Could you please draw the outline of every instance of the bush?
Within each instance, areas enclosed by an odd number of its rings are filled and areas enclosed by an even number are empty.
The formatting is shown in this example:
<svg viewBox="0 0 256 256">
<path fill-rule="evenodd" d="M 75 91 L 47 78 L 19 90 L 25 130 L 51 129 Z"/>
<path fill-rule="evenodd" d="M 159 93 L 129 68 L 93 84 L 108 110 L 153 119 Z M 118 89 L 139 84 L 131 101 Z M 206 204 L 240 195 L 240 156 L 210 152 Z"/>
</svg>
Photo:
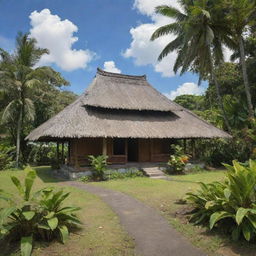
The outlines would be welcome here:
<svg viewBox="0 0 256 256">
<path fill-rule="evenodd" d="M 106 171 L 107 167 L 107 160 L 108 156 L 104 155 L 95 156 L 91 155 L 89 155 L 88 158 L 93 169 L 92 172 L 92 178 L 97 181 L 100 180 L 104 180 L 104 172 Z"/>
<path fill-rule="evenodd" d="M 256 237 L 256 161 L 250 160 L 248 167 L 236 161 L 233 161 L 233 166 L 229 165 L 225 165 L 227 169 L 226 180 L 223 182 L 215 182 L 208 184 L 201 183 L 201 187 L 199 191 L 195 193 L 187 193 L 189 202 L 194 206 L 194 212 L 191 217 L 191 221 L 195 222 L 195 224 L 204 223 L 208 223 L 211 230 L 213 227 L 222 227 L 229 232 L 234 240 L 238 240 L 242 236 L 248 241 L 249 241 Z"/>
<path fill-rule="evenodd" d="M 36 175 L 33 170 L 29 169 L 25 179 L 24 185 L 22 185 L 19 179 L 13 176 L 10 178 L 16 187 L 18 192 L 19 198 L 15 198 L 16 194 L 12 195 L 2 190 L 0 192 L 0 199 L 5 200 L 9 205 L 9 207 L 3 208 L 0 209 L 0 239 L 8 241 L 20 241 L 21 255 L 26 256 L 31 255 L 33 243 L 34 239 L 44 240 L 49 241 L 55 238 L 59 238 L 64 243 L 68 237 L 70 227 L 80 224 L 79 220 L 74 213 L 81 208 L 67 206 L 62 208 L 63 201 L 70 195 L 62 190 L 56 191 L 50 187 L 42 189 L 32 194 L 31 191 Z"/>
<path fill-rule="evenodd" d="M 188 155 L 184 154 L 183 151 L 182 147 L 178 145 L 173 145 L 175 144 L 171 145 L 171 149 L 173 153 L 170 156 L 168 163 L 167 163 L 169 167 L 167 170 L 168 173 L 180 173 L 184 171 L 185 166 L 189 159 Z"/>
<path fill-rule="evenodd" d="M 32 164 L 39 165 L 46 165 L 50 164 L 57 163 L 57 148 L 55 143 L 42 143 L 36 142 L 38 143 L 31 142 L 28 144 L 29 148 L 29 155 L 27 161 L 28 162 Z M 68 149 L 67 146 L 64 146 L 64 155 L 68 155 L 67 154 Z M 55 166 L 53 166 L 53 169 L 58 169 L 55 164 Z"/>
<path fill-rule="evenodd" d="M 88 182 L 92 180 L 91 176 L 87 175 L 89 176 L 84 176 L 80 178 L 79 177 L 79 181 L 84 182 L 84 183 Z"/>
<path fill-rule="evenodd" d="M 129 178 L 142 177 L 145 175 L 140 171 L 136 169 L 130 169 L 126 172 L 122 172 L 124 173 L 119 172 L 116 170 L 105 170 L 104 172 L 104 176 L 103 180 L 107 180 L 124 179 Z M 93 177 L 91 176 L 84 176 L 80 178 L 79 181 L 86 182 L 84 183 L 89 182 L 93 180 Z"/>
<path fill-rule="evenodd" d="M 247 142 L 241 137 L 235 137 L 229 140 L 225 139 L 198 140 L 196 142 L 196 149 L 197 155 L 199 159 L 211 166 L 218 167 L 222 166 L 222 163 L 232 164 L 232 161 L 235 159 L 241 162 L 247 161 L 250 156 L 250 149 Z"/>
<path fill-rule="evenodd" d="M 4 144 L 0 144 L 0 170 L 4 170 L 12 168 L 14 165 L 13 159 L 14 157 L 14 153 L 15 147 L 11 147 Z"/>
<path fill-rule="evenodd" d="M 142 177 L 144 176 L 142 172 L 138 170 L 131 169 L 126 172 L 121 173 L 121 172 L 116 171 L 112 170 L 105 173 L 105 176 L 107 180 L 123 179 L 130 178 Z"/>
</svg>

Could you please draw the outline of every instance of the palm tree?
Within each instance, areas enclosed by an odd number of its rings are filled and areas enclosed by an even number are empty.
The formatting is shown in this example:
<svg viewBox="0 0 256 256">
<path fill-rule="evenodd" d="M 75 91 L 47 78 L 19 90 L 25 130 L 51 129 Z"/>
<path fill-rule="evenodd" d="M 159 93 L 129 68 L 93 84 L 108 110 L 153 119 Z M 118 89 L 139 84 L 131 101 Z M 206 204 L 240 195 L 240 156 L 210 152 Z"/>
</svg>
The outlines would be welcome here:
<svg viewBox="0 0 256 256">
<path fill-rule="evenodd" d="M 50 68 L 48 67 L 43 67 L 33 68 L 43 54 L 48 54 L 48 49 L 42 49 L 36 46 L 36 40 L 27 36 L 29 35 L 19 33 L 16 40 L 16 48 L 15 53 L 11 55 L 2 49 L 0 49 L 1 60 L 0 65 L 0 89 L 8 100 L 8 104 L 6 105 L 2 115 L 2 122 L 9 122 L 16 123 L 16 167 L 19 167 L 20 157 L 20 153 L 21 135 L 24 122 L 34 119 L 35 111 L 33 98 L 35 90 L 41 90 L 50 80 L 59 79 L 59 74 Z"/>
<path fill-rule="evenodd" d="M 218 99 L 218 104 L 222 112 L 226 127 L 231 132 L 231 128 L 226 115 L 221 96 L 220 89 L 215 73 L 214 66 L 223 63 L 223 55 L 222 44 L 224 43 L 232 47 L 232 41 L 229 36 L 227 28 L 223 22 L 219 10 L 213 5 L 213 1 L 206 0 L 194 1 L 183 0 L 179 2 L 183 8 L 183 12 L 173 7 L 164 5 L 156 7 L 156 12 L 170 18 L 175 21 L 159 28 L 152 35 L 151 40 L 154 40 L 162 36 L 170 34 L 174 34 L 177 37 L 165 47 L 160 54 L 158 60 L 160 61 L 171 52 L 177 51 L 178 55 L 175 62 L 174 69 L 176 73 L 179 69 L 181 74 L 189 70 L 199 73 L 199 84 L 202 78 L 207 78 L 210 74 L 210 79 L 214 82 Z"/>
<path fill-rule="evenodd" d="M 230 0 L 225 2 L 224 3 L 224 8 L 227 8 L 228 16 L 227 14 L 227 19 L 231 29 L 234 40 L 238 43 L 238 47 L 239 51 L 241 67 L 242 67 L 242 72 L 245 89 L 246 96 L 249 113 L 249 118 L 253 118 L 254 116 L 252 100 L 250 89 L 250 84 L 249 86 L 247 71 L 245 59 L 244 34 L 249 26 L 255 24 L 256 12 L 256 4 L 255 0 Z"/>
</svg>

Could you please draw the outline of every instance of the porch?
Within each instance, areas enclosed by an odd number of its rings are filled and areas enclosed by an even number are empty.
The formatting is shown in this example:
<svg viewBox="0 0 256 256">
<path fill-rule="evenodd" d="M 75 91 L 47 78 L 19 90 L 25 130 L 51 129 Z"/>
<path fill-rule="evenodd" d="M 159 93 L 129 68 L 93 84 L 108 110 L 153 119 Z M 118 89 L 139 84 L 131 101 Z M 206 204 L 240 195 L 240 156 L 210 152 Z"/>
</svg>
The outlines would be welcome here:
<svg viewBox="0 0 256 256">
<path fill-rule="evenodd" d="M 82 138 L 80 139 L 73 139 L 69 141 L 69 146 L 67 162 L 68 165 L 71 166 L 80 171 L 87 169 L 89 166 L 88 155 L 107 155 L 108 157 L 107 163 L 113 167 L 116 168 L 142 167 L 155 165 L 161 163 L 167 163 L 170 153 L 170 146 L 173 141 L 172 139 L 142 139 L 138 138 L 134 139 L 126 138 Z"/>
</svg>

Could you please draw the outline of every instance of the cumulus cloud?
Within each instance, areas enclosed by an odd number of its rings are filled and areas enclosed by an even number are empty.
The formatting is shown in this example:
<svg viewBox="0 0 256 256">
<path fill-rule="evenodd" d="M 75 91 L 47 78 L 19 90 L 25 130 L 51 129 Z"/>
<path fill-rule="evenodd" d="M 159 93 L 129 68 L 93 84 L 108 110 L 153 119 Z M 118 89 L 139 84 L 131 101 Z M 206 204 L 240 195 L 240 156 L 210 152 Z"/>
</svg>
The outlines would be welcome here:
<svg viewBox="0 0 256 256">
<path fill-rule="evenodd" d="M 121 70 L 117 68 L 114 61 L 105 61 L 104 64 L 104 70 L 108 72 L 117 73 L 121 73 Z"/>
<path fill-rule="evenodd" d="M 180 85 L 176 90 L 174 90 L 169 93 L 167 93 L 163 94 L 172 100 L 174 100 L 177 96 L 184 95 L 201 95 L 205 92 L 206 88 L 201 86 L 198 86 L 197 84 L 190 82 Z"/>
<path fill-rule="evenodd" d="M 140 13 L 149 16 L 153 22 L 149 23 L 141 24 L 138 26 L 130 29 L 130 33 L 132 38 L 132 41 L 129 48 L 128 48 L 123 52 L 123 56 L 127 58 L 133 58 L 135 64 L 139 66 L 148 65 L 152 65 L 155 71 L 161 73 L 163 77 L 169 77 L 174 75 L 173 68 L 177 54 L 175 51 L 171 53 L 160 62 L 156 61 L 159 55 L 163 49 L 169 42 L 176 37 L 172 35 L 164 36 L 154 41 L 150 41 L 150 38 L 154 31 L 161 26 L 167 24 L 171 22 L 171 20 L 165 17 L 158 15 L 156 15 L 154 11 L 156 6 L 161 5 L 170 5 L 170 0 L 157 0 L 153 1 L 149 0 L 135 0 L 134 6 Z M 171 5 L 175 7 L 179 7 L 177 0 L 171 2 Z"/>
<path fill-rule="evenodd" d="M 64 70 L 66 71 L 70 71 L 81 68 L 86 68 L 89 62 L 93 60 L 95 53 L 87 49 L 73 49 L 72 45 L 79 40 L 77 36 L 76 38 L 73 34 L 78 31 L 78 27 L 69 20 L 67 19 L 63 20 L 57 15 L 52 15 L 49 9 L 44 9 L 40 12 L 36 11 L 32 12 L 29 17 L 31 21 L 30 35 L 37 40 L 39 47 L 46 48 L 50 51 L 50 55 L 43 55 L 40 61 L 39 65 L 53 64 L 54 63 Z"/>
<path fill-rule="evenodd" d="M 168 0 L 153 0 L 155 1 L 149 0 L 135 0 L 134 3 L 133 7 L 137 9 L 142 14 L 150 16 L 154 15 L 155 9 L 156 6 L 163 5 L 170 5 L 170 4 L 174 7 L 178 8 L 180 7 L 177 0 L 172 1 Z"/>
</svg>

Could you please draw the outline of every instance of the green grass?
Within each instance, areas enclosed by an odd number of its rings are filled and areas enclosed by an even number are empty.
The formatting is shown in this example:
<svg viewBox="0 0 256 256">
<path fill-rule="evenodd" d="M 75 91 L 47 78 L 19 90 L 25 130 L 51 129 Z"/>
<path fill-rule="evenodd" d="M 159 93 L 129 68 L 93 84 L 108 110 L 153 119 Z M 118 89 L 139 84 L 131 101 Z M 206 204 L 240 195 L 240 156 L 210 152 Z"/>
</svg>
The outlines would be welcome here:
<svg viewBox="0 0 256 256">
<path fill-rule="evenodd" d="M 201 248 L 209 255 L 224 255 L 233 256 L 238 255 L 255 256 L 255 246 L 245 243 L 232 243 L 227 237 L 215 232 L 209 232 L 208 228 L 206 227 L 195 226 L 188 222 L 187 217 L 177 217 L 177 212 L 181 212 L 185 207 L 177 202 L 185 197 L 186 192 L 195 191 L 199 186 L 198 182 L 203 182 L 208 183 L 214 181 L 219 181 L 224 179 L 225 171 L 205 171 L 199 173 L 183 175 L 170 176 L 172 180 L 171 181 L 161 180 L 155 180 L 147 178 L 139 178 L 123 180 L 114 180 L 106 182 L 94 183 L 95 185 L 123 192 L 132 196 L 142 201 L 146 204 L 158 210 L 169 222 L 173 226 L 182 233 L 195 245 Z"/>
<path fill-rule="evenodd" d="M 82 229 L 70 235 L 70 238 L 65 245 L 55 242 L 48 244 L 37 243 L 33 252 L 33 255 L 43 256 L 56 255 L 100 255 L 98 256 L 104 255 L 108 256 L 117 255 L 134 255 L 134 243 L 120 225 L 118 217 L 114 214 L 110 208 L 97 197 L 84 191 L 79 190 L 75 188 L 65 187 L 64 189 L 71 192 L 70 196 L 66 201 L 67 204 L 81 207 L 82 209 L 78 214 L 83 224 Z M 46 186 L 53 186 L 58 188 L 64 184 L 59 183 L 49 175 L 50 169 L 47 167 L 37 167 L 35 169 L 38 175 L 33 188 L 36 190 Z M 24 180 L 24 171 L 2 171 L 0 174 L 0 188 L 8 191 L 14 193 L 16 192 L 14 185 L 12 185 L 10 178 L 11 174 Z M 12 255 L 19 255 L 18 252 L 14 252 Z M 4 206 L 0 200 L 0 207 Z M 4 255 L 3 252 L 1 250 L 0 255 Z"/>
</svg>

